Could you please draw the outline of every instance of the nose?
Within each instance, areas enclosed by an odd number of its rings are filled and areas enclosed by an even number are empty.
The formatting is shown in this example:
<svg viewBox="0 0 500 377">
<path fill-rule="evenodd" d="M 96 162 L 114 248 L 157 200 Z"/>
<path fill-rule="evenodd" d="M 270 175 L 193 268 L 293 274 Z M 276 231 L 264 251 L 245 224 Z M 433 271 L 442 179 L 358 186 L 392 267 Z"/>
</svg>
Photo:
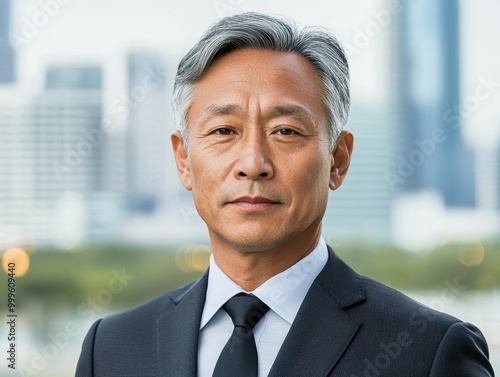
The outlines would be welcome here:
<svg viewBox="0 0 500 377">
<path fill-rule="evenodd" d="M 240 179 L 263 180 L 267 180 L 272 178 L 274 174 L 274 169 L 269 154 L 269 147 L 262 138 L 256 136 L 254 137 L 248 137 L 247 140 L 241 140 L 238 150 L 237 162 L 234 166 L 234 172 L 235 178 Z"/>
</svg>

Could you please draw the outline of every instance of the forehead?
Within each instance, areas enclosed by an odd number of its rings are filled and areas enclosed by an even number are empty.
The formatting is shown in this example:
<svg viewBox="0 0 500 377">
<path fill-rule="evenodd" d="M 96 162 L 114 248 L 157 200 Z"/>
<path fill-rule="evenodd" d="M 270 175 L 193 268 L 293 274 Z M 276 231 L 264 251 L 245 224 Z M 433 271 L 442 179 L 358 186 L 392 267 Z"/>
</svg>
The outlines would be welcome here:
<svg viewBox="0 0 500 377">
<path fill-rule="evenodd" d="M 324 88 L 318 73 L 313 64 L 304 57 L 299 54 L 291 52 L 279 52 L 268 50 L 245 49 L 229 53 L 218 58 L 214 61 L 194 87 L 192 101 L 188 116 L 188 123 L 190 115 L 204 111 L 209 107 L 250 109 L 253 105 L 263 109 L 269 107 L 274 109 L 278 106 L 295 106 L 305 108 L 319 118 L 326 115 L 326 111 L 323 101 Z"/>
</svg>

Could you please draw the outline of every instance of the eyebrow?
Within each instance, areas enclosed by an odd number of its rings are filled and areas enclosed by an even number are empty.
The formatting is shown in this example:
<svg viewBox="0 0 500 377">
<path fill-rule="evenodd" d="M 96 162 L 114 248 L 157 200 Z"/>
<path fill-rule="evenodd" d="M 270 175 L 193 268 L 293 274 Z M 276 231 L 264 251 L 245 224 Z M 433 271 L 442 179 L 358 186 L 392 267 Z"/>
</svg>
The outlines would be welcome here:
<svg viewBox="0 0 500 377">
<path fill-rule="evenodd" d="M 241 107 L 237 105 L 231 104 L 227 104 L 229 105 L 211 105 L 205 108 L 202 112 L 202 116 L 207 117 L 211 116 L 226 115 L 230 115 L 239 111 L 241 111 Z"/>
<path fill-rule="evenodd" d="M 282 116 L 290 116 L 300 121 L 309 120 L 313 121 L 313 123 L 316 123 L 316 117 L 307 109 L 301 106 L 297 105 L 292 105 L 288 106 L 278 106 L 274 107 L 270 113 L 270 118 Z"/>
<path fill-rule="evenodd" d="M 302 106 L 298 105 L 280 106 L 276 106 L 271 110 L 266 118 L 273 118 L 283 116 L 290 116 L 300 121 L 311 120 L 315 125 L 317 122 L 317 118 L 307 109 Z M 214 105 L 214 104 L 205 108 L 202 112 L 201 118 L 202 116 L 204 118 L 212 116 L 218 116 L 229 115 L 243 111 L 240 106 L 234 104 L 220 105 Z"/>
</svg>

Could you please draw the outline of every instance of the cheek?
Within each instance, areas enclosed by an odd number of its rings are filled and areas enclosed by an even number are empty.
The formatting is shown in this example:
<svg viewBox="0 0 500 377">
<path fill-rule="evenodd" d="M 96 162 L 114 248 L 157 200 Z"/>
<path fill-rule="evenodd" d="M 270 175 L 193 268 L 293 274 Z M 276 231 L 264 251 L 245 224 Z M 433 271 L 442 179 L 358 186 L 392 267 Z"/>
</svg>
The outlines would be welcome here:
<svg viewBox="0 0 500 377">
<path fill-rule="evenodd" d="M 307 182 L 307 186 L 315 190 L 328 190 L 330 177 L 330 166 L 329 161 L 326 156 L 321 154 L 317 154 L 307 159 L 307 163 L 301 167 L 302 171 L 305 172 L 305 178 Z"/>
<path fill-rule="evenodd" d="M 204 158 L 196 158 L 191 161 L 191 178 L 193 199 L 197 208 L 200 209 L 209 207 L 217 204 L 218 193 L 220 193 L 220 188 L 223 182 L 225 174 L 223 163 L 219 159 L 212 157 L 206 157 Z M 210 164 L 206 162 L 210 160 Z"/>
<path fill-rule="evenodd" d="M 207 175 L 206 168 L 203 164 L 203 162 L 198 159 L 191 159 L 191 175 L 192 193 L 195 204 L 198 209 L 206 203 L 204 197 L 209 190 L 210 184 L 209 180 L 210 174 Z"/>
<path fill-rule="evenodd" d="M 312 196 L 314 200 L 314 204 L 318 208 L 325 207 L 328 196 L 329 190 L 329 176 L 326 170 L 318 167 L 314 174 L 314 179 L 309 180 L 307 189 L 308 191 L 308 195 Z"/>
<path fill-rule="evenodd" d="M 318 156 L 316 155 L 304 161 L 304 159 L 301 164 L 289 164 L 292 168 L 290 172 L 292 178 L 292 182 L 298 183 L 297 189 L 298 187 L 297 198 L 298 202 L 309 203 L 307 206 L 302 206 L 303 211 L 307 211 L 315 208 L 319 209 L 325 206 L 328 196 L 329 189 L 330 171 L 329 161 L 323 156 Z"/>
<path fill-rule="evenodd" d="M 216 162 L 209 164 L 205 161 L 213 161 L 213 157 L 207 158 L 199 150 L 195 150 L 191 152 L 190 164 L 191 172 L 191 179 L 193 187 L 193 190 L 202 191 L 205 187 L 210 186 L 211 180 L 214 176 L 214 172 L 211 171 L 211 168 L 218 165 Z"/>
</svg>

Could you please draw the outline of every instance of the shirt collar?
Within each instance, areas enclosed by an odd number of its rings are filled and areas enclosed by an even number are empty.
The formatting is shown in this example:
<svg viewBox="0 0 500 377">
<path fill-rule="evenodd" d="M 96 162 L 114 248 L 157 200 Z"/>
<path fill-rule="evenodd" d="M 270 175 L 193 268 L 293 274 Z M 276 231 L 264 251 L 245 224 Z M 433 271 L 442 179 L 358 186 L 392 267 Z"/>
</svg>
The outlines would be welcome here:
<svg viewBox="0 0 500 377">
<path fill-rule="evenodd" d="M 328 253 L 326 244 L 322 236 L 313 251 L 286 270 L 272 277 L 252 292 L 246 292 L 225 274 L 216 263 L 212 255 L 210 259 L 210 264 L 206 299 L 200 323 L 200 330 L 204 327 L 228 299 L 241 292 L 252 293 L 260 299 L 281 317 L 291 325 L 311 285 L 328 260 Z"/>
</svg>

